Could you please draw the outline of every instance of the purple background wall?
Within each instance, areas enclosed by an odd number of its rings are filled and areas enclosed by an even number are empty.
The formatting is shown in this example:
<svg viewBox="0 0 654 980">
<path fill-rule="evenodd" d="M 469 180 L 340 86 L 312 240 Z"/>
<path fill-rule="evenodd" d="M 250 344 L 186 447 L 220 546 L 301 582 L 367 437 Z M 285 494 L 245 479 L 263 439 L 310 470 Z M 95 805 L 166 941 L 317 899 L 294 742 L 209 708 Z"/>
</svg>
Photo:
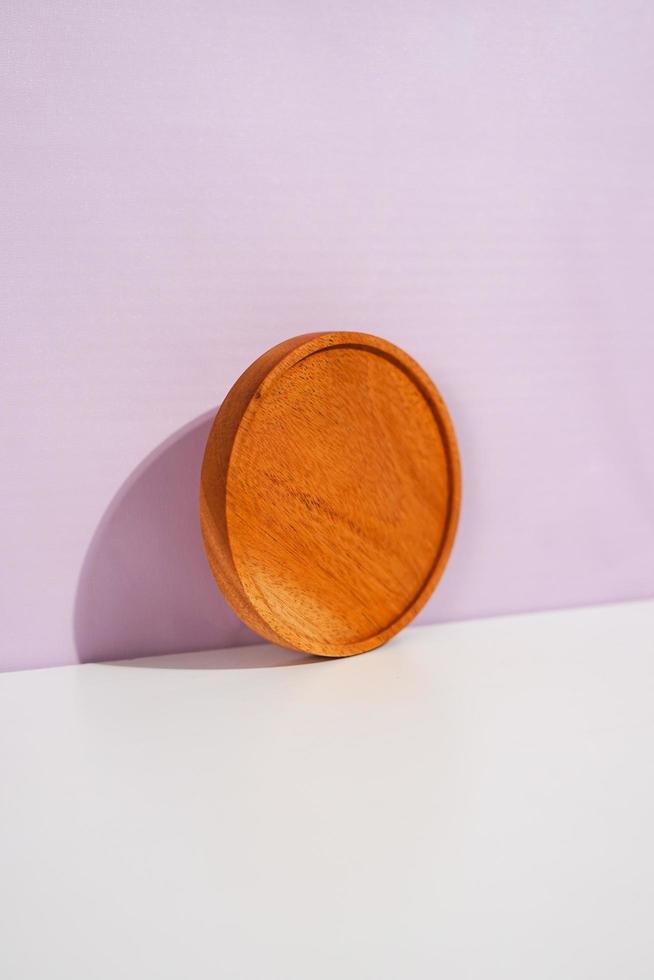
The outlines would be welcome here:
<svg viewBox="0 0 654 980">
<path fill-rule="evenodd" d="M 7 132 L 3 159 L 5 259 L 2 349 L 2 666 L 35 667 L 105 657 L 233 644 L 251 640 L 217 595 L 203 562 L 195 514 L 197 472 L 210 410 L 253 357 L 285 336 L 314 329 L 361 329 L 387 336 L 419 359 L 444 391 L 460 436 L 466 487 L 460 535 L 449 570 L 421 619 L 431 621 L 645 596 L 654 593 L 654 269 L 654 6 L 640 2 L 330 2 L 50 2 L 23 0 L 2 11 L 9 54 L 2 102 Z"/>
</svg>

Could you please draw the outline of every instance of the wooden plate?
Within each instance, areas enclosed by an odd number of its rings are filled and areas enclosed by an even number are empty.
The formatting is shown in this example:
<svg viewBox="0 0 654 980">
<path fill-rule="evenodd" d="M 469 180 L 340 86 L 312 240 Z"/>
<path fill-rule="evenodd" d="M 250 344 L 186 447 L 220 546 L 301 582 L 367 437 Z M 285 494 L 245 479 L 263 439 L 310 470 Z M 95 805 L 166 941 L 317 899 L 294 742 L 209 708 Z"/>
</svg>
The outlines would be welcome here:
<svg viewBox="0 0 654 980">
<path fill-rule="evenodd" d="M 258 358 L 235 383 L 219 410 L 208 439 L 201 474 L 200 513 L 205 548 L 214 577 L 231 606 L 251 628 L 272 642 L 320 655 L 341 657 L 376 648 L 405 626 L 423 606 L 440 577 L 453 544 L 460 503 L 460 473 L 455 434 L 445 406 L 430 378 L 408 355 L 385 340 L 363 333 L 310 333 L 283 342 Z"/>
</svg>

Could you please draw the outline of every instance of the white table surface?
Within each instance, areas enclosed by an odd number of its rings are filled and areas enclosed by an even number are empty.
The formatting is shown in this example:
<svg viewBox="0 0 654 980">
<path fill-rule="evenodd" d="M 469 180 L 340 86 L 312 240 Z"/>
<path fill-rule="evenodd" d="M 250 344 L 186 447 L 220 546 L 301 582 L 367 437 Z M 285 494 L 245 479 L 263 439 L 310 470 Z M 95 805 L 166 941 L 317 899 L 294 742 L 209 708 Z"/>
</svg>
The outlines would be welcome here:
<svg viewBox="0 0 654 980">
<path fill-rule="evenodd" d="M 627 980 L 654 978 L 654 601 L 407 630 L 380 651 L 343 661 L 308 661 L 271 647 L 8 674 L 0 677 L 0 975 L 7 980 L 144 980 L 384 978 Z"/>
</svg>

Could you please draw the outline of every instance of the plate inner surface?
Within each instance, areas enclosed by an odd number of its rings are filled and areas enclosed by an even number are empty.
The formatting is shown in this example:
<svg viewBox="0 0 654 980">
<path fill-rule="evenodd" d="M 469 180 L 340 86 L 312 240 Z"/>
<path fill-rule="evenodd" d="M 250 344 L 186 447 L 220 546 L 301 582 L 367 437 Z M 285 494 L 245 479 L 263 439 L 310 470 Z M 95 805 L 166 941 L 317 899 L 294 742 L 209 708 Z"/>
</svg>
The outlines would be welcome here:
<svg viewBox="0 0 654 980">
<path fill-rule="evenodd" d="M 357 644 L 375 637 L 394 623 L 418 598 L 438 559 L 449 512 L 451 490 L 447 456 L 434 406 L 403 366 L 371 348 L 343 345 L 319 350 L 267 380 L 249 405 L 238 430 L 229 464 L 226 499 L 227 529 L 235 567 L 251 603 L 279 635 L 310 650 L 314 638 L 335 645 Z"/>
</svg>

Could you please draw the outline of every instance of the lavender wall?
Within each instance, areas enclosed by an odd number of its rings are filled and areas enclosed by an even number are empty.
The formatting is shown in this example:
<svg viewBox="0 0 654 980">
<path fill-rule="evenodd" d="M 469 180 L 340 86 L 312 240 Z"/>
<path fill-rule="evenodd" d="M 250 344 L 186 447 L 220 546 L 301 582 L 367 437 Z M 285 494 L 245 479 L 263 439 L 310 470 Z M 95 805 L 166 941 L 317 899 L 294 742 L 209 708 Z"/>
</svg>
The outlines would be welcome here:
<svg viewBox="0 0 654 980">
<path fill-rule="evenodd" d="M 465 496 L 460 535 L 446 578 L 421 618 L 430 621 L 637 597 L 654 593 L 654 273 L 654 7 L 641 2 L 346 2 L 51 2 L 22 0 L 2 12 L 10 48 L 3 108 L 9 126 L 4 158 L 5 319 L 2 337 L 2 666 L 35 667 L 88 659 L 247 642 L 251 636 L 222 604 L 203 563 L 195 515 L 196 479 L 209 411 L 252 358 L 285 336 L 314 329 L 364 329 L 403 345 L 432 374 L 451 407 L 463 451 Z"/>
</svg>

